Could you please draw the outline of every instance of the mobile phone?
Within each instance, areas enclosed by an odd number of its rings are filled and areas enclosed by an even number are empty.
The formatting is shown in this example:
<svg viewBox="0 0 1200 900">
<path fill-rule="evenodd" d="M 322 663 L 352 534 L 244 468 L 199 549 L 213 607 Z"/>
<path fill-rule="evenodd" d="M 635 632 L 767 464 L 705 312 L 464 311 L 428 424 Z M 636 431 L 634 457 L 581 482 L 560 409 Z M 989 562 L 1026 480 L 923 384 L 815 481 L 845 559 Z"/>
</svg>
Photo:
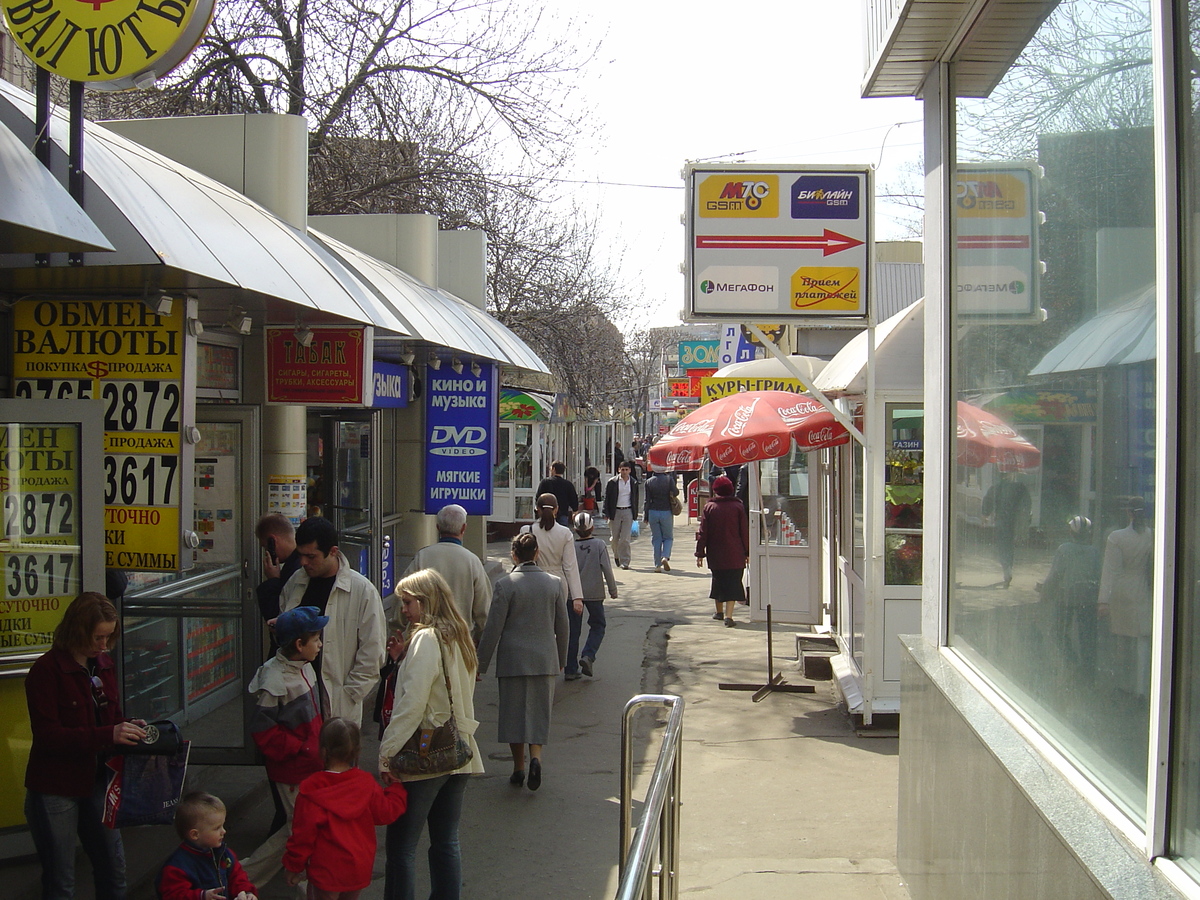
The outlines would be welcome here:
<svg viewBox="0 0 1200 900">
<path fill-rule="evenodd" d="M 271 561 L 273 565 L 278 565 L 279 561 L 277 556 L 275 536 L 269 536 L 266 549 Z"/>
</svg>

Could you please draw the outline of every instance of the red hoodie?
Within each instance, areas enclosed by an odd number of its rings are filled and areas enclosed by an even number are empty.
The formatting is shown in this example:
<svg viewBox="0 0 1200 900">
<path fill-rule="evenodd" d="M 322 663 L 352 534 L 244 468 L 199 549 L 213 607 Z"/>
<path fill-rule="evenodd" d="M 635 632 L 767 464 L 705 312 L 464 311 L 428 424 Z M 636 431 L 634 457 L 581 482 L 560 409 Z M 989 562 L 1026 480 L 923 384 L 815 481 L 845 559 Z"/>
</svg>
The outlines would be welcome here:
<svg viewBox="0 0 1200 900">
<path fill-rule="evenodd" d="M 407 809 L 407 793 L 402 783 L 391 784 L 385 791 L 372 776 L 357 767 L 340 773 L 324 771 L 313 774 L 302 782 L 296 802 L 292 830 L 283 860 L 283 867 L 291 872 L 307 871 L 309 882 L 320 890 L 337 892 L 361 890 L 369 886 L 376 853 L 375 826 L 393 823 Z"/>
</svg>

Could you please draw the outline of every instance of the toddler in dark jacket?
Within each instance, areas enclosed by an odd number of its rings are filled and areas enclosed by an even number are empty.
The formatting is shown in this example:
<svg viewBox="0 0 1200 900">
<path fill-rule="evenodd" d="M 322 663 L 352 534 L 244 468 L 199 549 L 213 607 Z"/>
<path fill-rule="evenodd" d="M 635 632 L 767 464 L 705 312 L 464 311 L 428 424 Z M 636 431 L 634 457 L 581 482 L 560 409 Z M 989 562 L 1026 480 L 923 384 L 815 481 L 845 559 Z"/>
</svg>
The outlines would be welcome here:
<svg viewBox="0 0 1200 900">
<path fill-rule="evenodd" d="M 203 792 L 193 792 L 184 796 L 176 808 L 174 825 L 183 842 L 162 867 L 157 884 L 157 893 L 160 900 L 257 900 L 256 888 L 247 876 L 236 856 L 224 843 L 226 810 L 221 799 Z"/>
</svg>

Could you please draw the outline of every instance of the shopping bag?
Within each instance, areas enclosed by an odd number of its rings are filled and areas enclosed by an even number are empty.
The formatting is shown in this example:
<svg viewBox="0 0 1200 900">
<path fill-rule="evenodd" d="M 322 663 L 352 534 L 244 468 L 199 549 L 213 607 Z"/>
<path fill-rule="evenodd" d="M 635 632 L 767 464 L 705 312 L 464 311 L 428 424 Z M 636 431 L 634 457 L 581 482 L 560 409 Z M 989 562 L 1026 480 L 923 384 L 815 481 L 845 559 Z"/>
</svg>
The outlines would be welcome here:
<svg viewBox="0 0 1200 900">
<path fill-rule="evenodd" d="M 631 523 L 630 533 L 631 537 L 635 538 L 639 536 L 639 521 L 635 517 Z"/>
<path fill-rule="evenodd" d="M 173 821 L 175 809 L 182 795 L 191 743 L 185 740 L 174 754 L 113 756 L 105 763 L 110 771 L 104 806 L 103 823 L 111 829 L 142 825 L 169 824 Z"/>
</svg>

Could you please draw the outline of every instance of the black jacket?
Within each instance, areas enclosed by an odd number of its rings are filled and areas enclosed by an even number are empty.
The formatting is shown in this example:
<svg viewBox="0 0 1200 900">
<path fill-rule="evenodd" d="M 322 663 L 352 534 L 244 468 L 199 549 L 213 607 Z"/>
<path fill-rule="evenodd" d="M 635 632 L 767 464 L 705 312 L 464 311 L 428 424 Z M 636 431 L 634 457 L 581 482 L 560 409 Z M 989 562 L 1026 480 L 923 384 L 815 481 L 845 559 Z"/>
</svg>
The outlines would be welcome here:
<svg viewBox="0 0 1200 900">
<path fill-rule="evenodd" d="M 663 472 L 653 474 L 645 483 L 646 491 L 645 511 L 648 517 L 649 510 L 670 511 L 670 497 L 679 495 L 675 475 Z"/>
<path fill-rule="evenodd" d="M 605 516 L 612 520 L 615 516 L 619 485 L 619 476 L 609 480 L 605 488 L 605 494 L 603 508 Z M 641 486 L 637 480 L 631 476 L 630 480 L 631 498 L 630 504 L 632 517 L 637 518 L 639 509 L 639 495 Z"/>
</svg>

